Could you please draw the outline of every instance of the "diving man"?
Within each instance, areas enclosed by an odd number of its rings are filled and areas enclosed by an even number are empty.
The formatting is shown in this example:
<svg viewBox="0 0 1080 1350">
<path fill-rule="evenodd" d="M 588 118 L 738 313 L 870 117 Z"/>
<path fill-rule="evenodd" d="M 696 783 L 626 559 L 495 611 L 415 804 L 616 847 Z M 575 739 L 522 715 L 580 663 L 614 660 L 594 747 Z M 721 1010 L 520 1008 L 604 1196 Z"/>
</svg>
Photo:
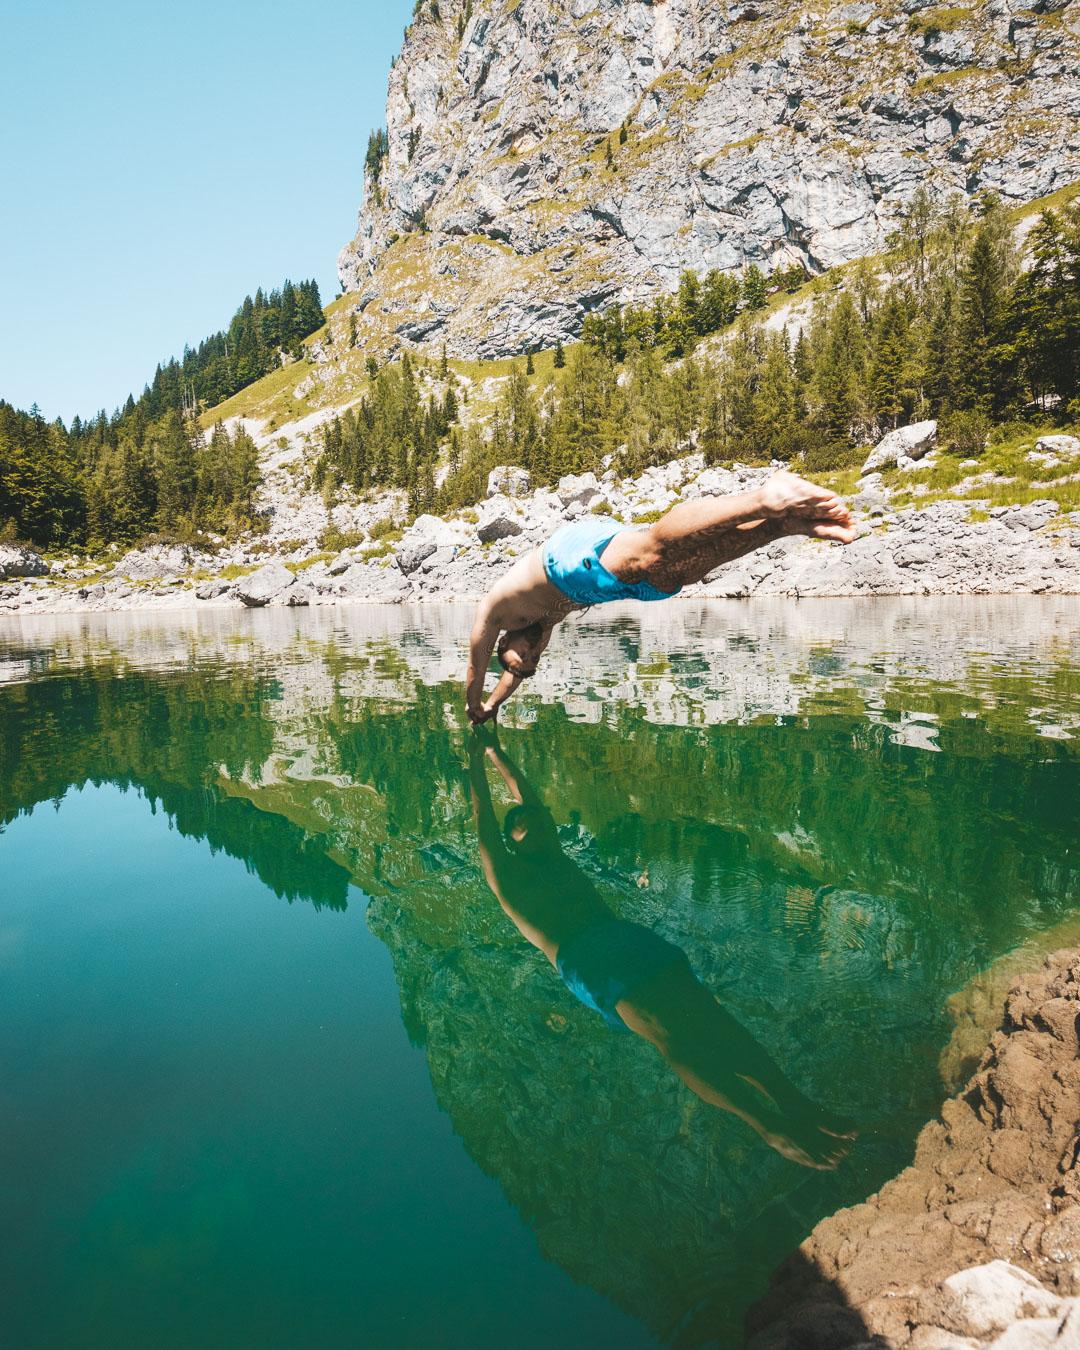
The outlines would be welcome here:
<svg viewBox="0 0 1080 1350">
<path fill-rule="evenodd" d="M 703 580 L 716 569 L 784 536 L 799 534 L 849 545 L 857 535 L 848 507 L 834 493 L 787 472 L 777 472 L 758 489 L 722 497 L 706 497 L 677 504 L 653 524 L 641 527 L 623 525 L 609 517 L 589 515 L 557 530 L 546 542 L 515 562 L 479 605 L 471 634 L 466 696 L 468 715 L 474 726 L 495 717 L 502 705 L 535 670 L 556 625 L 574 611 L 617 599 L 662 600 L 676 595 L 684 586 Z M 503 672 L 491 694 L 485 699 L 484 684 L 489 659 L 495 647 Z"/>
</svg>

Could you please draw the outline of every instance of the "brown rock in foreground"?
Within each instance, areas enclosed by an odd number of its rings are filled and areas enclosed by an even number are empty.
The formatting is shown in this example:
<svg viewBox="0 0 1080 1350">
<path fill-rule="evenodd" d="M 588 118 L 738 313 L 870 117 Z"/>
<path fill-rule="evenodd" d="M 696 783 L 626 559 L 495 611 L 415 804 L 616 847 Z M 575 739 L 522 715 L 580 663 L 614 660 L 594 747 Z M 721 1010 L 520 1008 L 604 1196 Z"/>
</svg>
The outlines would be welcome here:
<svg viewBox="0 0 1080 1350">
<path fill-rule="evenodd" d="M 1016 983 L 1006 1001 L 1004 1021 L 965 1090 L 944 1103 L 940 1117 L 921 1131 L 913 1164 L 868 1201 L 824 1220 L 776 1273 L 769 1294 L 749 1313 L 748 1332 L 750 1350 L 832 1350 L 847 1346 L 930 1347 L 987 1345 L 1022 1332 L 1023 1338 L 1001 1340 L 1003 1346 L 1080 1344 L 1080 1280 L 1080 949 L 1049 956 L 1041 969 Z"/>
</svg>

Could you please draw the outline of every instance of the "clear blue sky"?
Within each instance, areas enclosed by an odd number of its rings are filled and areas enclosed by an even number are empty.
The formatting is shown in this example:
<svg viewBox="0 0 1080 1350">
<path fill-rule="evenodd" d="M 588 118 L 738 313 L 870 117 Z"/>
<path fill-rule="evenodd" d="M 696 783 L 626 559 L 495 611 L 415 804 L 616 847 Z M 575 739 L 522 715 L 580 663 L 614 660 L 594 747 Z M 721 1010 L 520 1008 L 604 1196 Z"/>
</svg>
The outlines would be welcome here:
<svg viewBox="0 0 1080 1350">
<path fill-rule="evenodd" d="M 306 4 L 257 0 L 188 0 L 182 4 L 126 0 L 0 0 L 4 55 L 0 92 L 0 398 L 27 409 L 35 400 L 49 419 L 110 409 L 144 385 L 157 363 L 226 324 L 245 293 L 314 275 L 327 302 L 338 293 L 335 255 L 354 232 L 368 132 L 383 123 L 388 69 L 412 9 L 411 0 L 313 0 Z"/>
</svg>

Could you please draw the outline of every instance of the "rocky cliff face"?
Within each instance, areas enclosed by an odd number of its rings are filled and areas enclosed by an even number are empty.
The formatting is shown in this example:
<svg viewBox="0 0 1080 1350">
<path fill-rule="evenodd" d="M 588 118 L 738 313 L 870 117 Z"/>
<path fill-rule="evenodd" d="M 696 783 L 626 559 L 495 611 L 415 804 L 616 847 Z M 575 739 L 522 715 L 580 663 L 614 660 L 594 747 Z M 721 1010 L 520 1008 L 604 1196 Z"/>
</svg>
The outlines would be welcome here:
<svg viewBox="0 0 1080 1350">
<path fill-rule="evenodd" d="M 576 335 L 584 315 L 613 301 L 639 301 L 674 288 L 681 270 L 803 264 L 812 272 L 879 250 L 914 189 L 923 182 L 937 193 L 994 191 L 1015 202 L 1042 196 L 1080 175 L 1080 4 L 1075 0 L 1002 0 L 966 7 L 935 7 L 918 0 L 792 6 L 771 0 L 727 5 L 693 0 L 422 0 L 388 84 L 388 152 L 368 169 L 358 235 L 342 252 L 338 266 L 366 341 L 445 341 L 453 355 L 507 355 Z"/>
</svg>

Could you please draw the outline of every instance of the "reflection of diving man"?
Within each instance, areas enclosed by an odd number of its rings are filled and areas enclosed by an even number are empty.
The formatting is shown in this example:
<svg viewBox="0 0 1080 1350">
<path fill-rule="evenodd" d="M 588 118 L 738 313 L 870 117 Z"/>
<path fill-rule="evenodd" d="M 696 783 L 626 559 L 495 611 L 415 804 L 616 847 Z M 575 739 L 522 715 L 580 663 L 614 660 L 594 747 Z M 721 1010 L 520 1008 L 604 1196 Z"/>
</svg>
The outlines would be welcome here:
<svg viewBox="0 0 1080 1350">
<path fill-rule="evenodd" d="M 647 928 L 615 918 L 583 871 L 563 853 L 551 814 L 495 742 L 477 735 L 470 739 L 470 779 L 483 868 L 491 890 L 525 938 L 547 956 L 574 995 L 620 1030 L 627 1028 L 651 1042 L 682 1080 L 704 1101 L 736 1114 L 781 1154 L 805 1166 L 833 1168 L 850 1148 L 851 1133 L 843 1124 L 799 1093 L 752 1037 L 696 978 L 683 952 Z M 492 760 L 516 801 L 499 830 L 484 764 L 485 753 Z"/>
</svg>

